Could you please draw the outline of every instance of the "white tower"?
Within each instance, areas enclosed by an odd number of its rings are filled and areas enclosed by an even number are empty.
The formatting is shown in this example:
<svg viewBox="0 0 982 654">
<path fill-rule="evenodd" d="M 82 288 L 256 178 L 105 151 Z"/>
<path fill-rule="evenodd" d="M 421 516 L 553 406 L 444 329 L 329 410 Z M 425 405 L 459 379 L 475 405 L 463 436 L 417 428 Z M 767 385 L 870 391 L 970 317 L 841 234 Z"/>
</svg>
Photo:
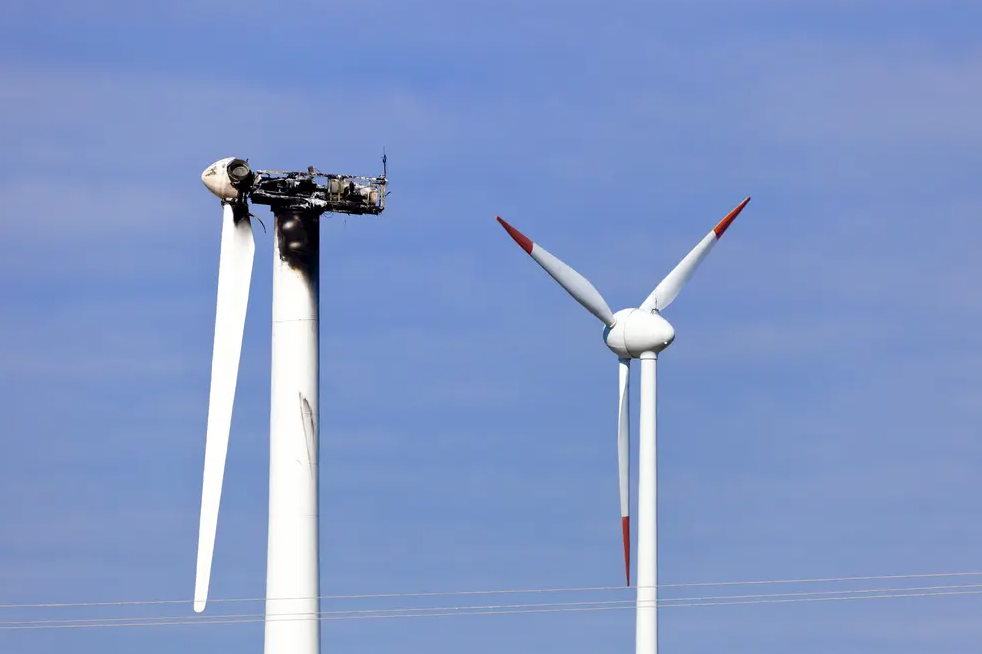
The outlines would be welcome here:
<svg viewBox="0 0 982 654">
<path fill-rule="evenodd" d="M 271 407 L 269 454 L 269 516 L 267 562 L 265 654 L 319 653 L 318 480 L 319 292 L 319 213 L 288 210 L 275 215 L 273 247 Z"/>
</svg>

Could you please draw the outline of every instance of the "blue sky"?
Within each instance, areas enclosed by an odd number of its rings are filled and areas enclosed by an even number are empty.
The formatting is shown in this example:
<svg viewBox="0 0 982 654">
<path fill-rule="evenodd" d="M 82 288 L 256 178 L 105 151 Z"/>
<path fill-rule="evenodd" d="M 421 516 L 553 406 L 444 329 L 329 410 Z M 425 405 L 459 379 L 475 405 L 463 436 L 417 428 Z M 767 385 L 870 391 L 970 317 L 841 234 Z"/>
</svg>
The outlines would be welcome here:
<svg viewBox="0 0 982 654">
<path fill-rule="evenodd" d="M 8 2 L 0 11 L 0 196 L 4 198 L 0 327 L 0 603 L 188 599 L 192 594 L 220 225 L 219 205 L 198 180 L 202 169 L 223 156 L 245 156 L 258 167 L 376 173 L 383 145 L 389 154 L 392 196 L 382 218 L 331 218 L 322 230 L 322 592 L 340 594 L 617 585 L 622 580 L 616 473 L 616 366 L 596 322 L 521 252 L 493 220 L 498 213 L 593 280 L 615 309 L 636 305 L 707 230 L 746 194 L 754 199 L 668 313 L 678 337 L 659 365 L 660 580 L 670 583 L 979 570 L 979 321 L 982 111 L 981 5 L 967 0 L 696 0 L 689 2 L 476 1 L 411 3 L 217 2 L 122 3 Z M 676 609 L 661 612 L 663 651 L 757 653 L 978 651 L 982 599 L 962 597 Z M 261 597 L 264 593 L 271 241 L 261 230 L 213 574 L 213 597 Z M 442 652 L 633 652 L 633 612 L 611 612 L 326 623 L 323 651 L 372 652 L 394 648 Z M 0 652 L 261 652 L 262 624 L 229 626 L 0 632 Z M 192 614 L 189 606 L 68 612 L 3 611 L 0 620 Z"/>
</svg>

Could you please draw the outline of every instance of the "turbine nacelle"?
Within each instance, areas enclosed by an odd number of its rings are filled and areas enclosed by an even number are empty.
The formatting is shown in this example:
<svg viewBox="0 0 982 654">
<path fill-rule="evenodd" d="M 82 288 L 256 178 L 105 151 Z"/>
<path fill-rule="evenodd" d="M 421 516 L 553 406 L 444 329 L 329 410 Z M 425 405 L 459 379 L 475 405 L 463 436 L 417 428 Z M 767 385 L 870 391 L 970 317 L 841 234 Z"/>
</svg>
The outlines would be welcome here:
<svg viewBox="0 0 982 654">
<path fill-rule="evenodd" d="M 657 353 L 668 347 L 675 338 L 675 331 L 671 324 L 656 312 L 650 312 L 637 309 L 624 309 L 614 313 L 614 324 L 604 329 L 604 339 L 609 349 L 621 358 L 639 358 L 642 353 L 650 352 Z"/>
<path fill-rule="evenodd" d="M 246 160 L 234 157 L 230 157 L 215 162 L 202 173 L 201 179 L 205 186 L 215 195 L 224 200 L 232 200 L 240 197 L 251 185 L 255 177 Z"/>
</svg>

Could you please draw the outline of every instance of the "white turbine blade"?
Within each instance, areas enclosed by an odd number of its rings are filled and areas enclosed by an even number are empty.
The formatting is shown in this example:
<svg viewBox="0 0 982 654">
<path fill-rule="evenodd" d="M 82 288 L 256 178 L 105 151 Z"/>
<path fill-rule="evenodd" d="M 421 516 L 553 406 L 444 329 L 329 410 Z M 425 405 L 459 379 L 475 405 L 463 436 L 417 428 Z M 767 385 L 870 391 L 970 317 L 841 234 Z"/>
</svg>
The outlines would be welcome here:
<svg viewBox="0 0 982 654">
<path fill-rule="evenodd" d="M 750 200 L 748 196 L 710 231 L 658 285 L 642 304 L 639 308 L 645 311 L 662 310 L 671 304 L 684 286 L 692 276 L 697 268 L 729 226 Z"/>
<path fill-rule="evenodd" d="M 255 246 L 252 229 L 248 214 L 238 216 L 232 204 L 224 203 L 211 383 L 207 426 L 194 603 L 194 610 L 199 613 L 204 609 L 208 592 L 232 413 L 253 265 Z"/>
<path fill-rule="evenodd" d="M 518 244 L 577 301 L 609 327 L 613 327 L 614 321 L 613 314 L 606 302 L 597 289 L 584 277 L 499 217 L 495 217 Z"/>
<path fill-rule="evenodd" d="M 630 358 L 619 358 L 619 388 L 618 451 L 619 487 L 626 582 L 630 587 L 630 440 L 629 417 L 629 396 Z"/>
</svg>

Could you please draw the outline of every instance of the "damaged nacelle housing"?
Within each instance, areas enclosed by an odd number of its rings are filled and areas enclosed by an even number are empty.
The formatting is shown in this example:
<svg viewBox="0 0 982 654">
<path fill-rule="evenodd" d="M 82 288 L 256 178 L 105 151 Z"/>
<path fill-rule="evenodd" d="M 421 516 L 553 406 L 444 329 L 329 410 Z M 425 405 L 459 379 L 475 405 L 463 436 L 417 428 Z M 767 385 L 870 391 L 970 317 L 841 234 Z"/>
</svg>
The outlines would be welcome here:
<svg viewBox="0 0 982 654">
<path fill-rule="evenodd" d="M 204 171 L 201 178 L 205 186 L 214 194 L 223 200 L 232 200 L 246 194 L 253 184 L 255 177 L 246 160 L 240 158 L 230 157 L 215 162 Z"/>
<path fill-rule="evenodd" d="M 327 187 L 329 196 L 333 199 L 341 199 L 351 201 L 360 201 L 368 205 L 374 205 L 378 203 L 379 199 L 379 189 L 370 185 L 359 183 L 338 178 L 331 178 L 328 182 Z"/>
<path fill-rule="evenodd" d="M 384 209 L 386 176 L 367 177 L 321 173 L 311 165 L 306 172 L 290 172 L 270 170 L 252 170 L 245 159 L 230 157 L 215 162 L 202 173 L 201 178 L 205 186 L 225 203 L 243 207 L 256 204 L 271 206 L 275 213 L 283 210 L 379 215 Z"/>
</svg>

